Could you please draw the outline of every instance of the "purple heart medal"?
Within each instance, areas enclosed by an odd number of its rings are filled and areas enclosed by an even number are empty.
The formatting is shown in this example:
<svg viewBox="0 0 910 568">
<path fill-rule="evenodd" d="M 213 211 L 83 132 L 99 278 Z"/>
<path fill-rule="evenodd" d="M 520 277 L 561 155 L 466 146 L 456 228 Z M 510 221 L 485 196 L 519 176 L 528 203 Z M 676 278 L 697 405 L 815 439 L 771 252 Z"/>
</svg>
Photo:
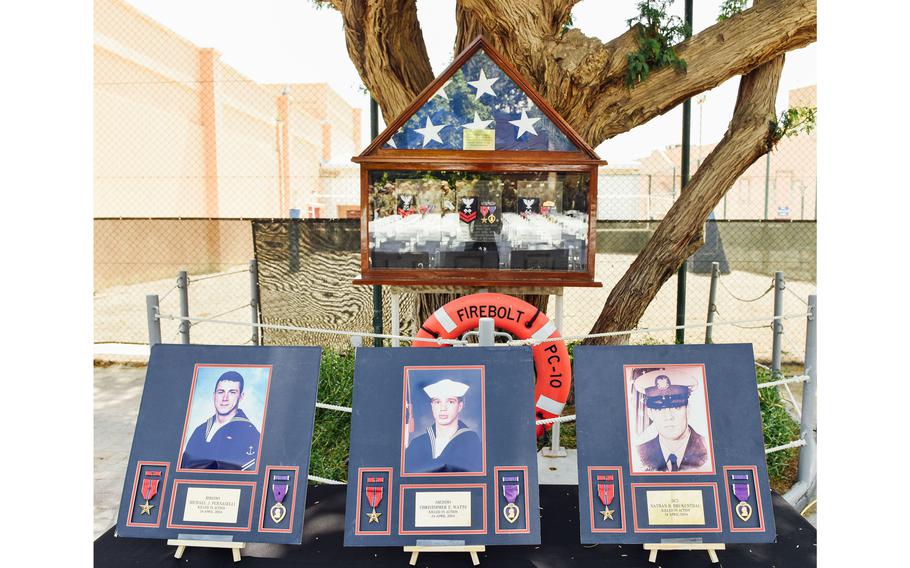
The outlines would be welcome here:
<svg viewBox="0 0 910 568">
<path fill-rule="evenodd" d="M 515 476 L 511 477 L 503 477 L 503 494 L 508 504 L 503 508 L 503 514 L 506 520 L 510 523 L 514 523 L 520 516 L 520 509 L 515 503 L 520 491 L 520 487 L 518 483 L 519 477 Z"/>
<path fill-rule="evenodd" d="M 748 501 L 750 494 L 750 488 L 748 482 L 748 475 L 740 474 L 732 474 L 732 481 L 733 492 L 739 502 L 735 505 L 735 512 L 740 519 L 745 522 L 751 518 L 752 514 L 752 508 Z"/>
<path fill-rule="evenodd" d="M 275 475 L 273 478 L 272 491 L 276 502 L 270 509 L 270 516 L 274 523 L 280 523 L 284 518 L 287 511 L 282 502 L 287 494 L 289 486 L 287 482 L 291 477 L 288 475 Z M 282 484 L 274 483 L 274 481 L 286 481 Z"/>
</svg>

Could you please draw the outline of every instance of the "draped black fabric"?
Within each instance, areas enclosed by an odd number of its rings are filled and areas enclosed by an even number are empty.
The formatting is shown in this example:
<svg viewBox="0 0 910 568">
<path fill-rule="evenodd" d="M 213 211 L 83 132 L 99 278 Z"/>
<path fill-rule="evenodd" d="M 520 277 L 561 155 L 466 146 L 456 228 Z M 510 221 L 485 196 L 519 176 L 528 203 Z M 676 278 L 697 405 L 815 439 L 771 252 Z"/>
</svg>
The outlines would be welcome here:
<svg viewBox="0 0 910 568">
<path fill-rule="evenodd" d="M 250 544 L 242 551 L 242 564 L 233 564 L 230 551 L 223 549 L 187 549 L 181 562 L 173 558 L 175 548 L 160 540 L 115 538 L 111 529 L 94 542 L 95 567 L 172 567 L 176 566 L 233 568 L 274 567 L 323 567 L 364 566 L 375 568 L 407 566 L 409 556 L 399 548 L 346 548 L 342 547 L 345 494 L 345 486 L 313 486 L 307 490 L 307 506 L 302 546 Z M 607 545 L 583 546 L 579 543 L 577 486 L 541 485 L 540 490 L 542 542 L 540 546 L 492 546 L 480 554 L 481 566 L 536 568 L 561 567 L 609 566 L 616 568 L 648 566 L 648 553 L 639 545 Z M 816 566 L 816 529 L 804 519 L 779 494 L 773 494 L 773 505 L 778 534 L 775 544 L 733 544 L 718 553 L 721 565 L 743 568 L 777 566 Z M 713 567 L 704 551 L 662 551 L 658 555 L 658 565 L 676 568 Z M 426 553 L 419 556 L 418 565 L 438 568 L 471 566 L 466 553 Z"/>
</svg>

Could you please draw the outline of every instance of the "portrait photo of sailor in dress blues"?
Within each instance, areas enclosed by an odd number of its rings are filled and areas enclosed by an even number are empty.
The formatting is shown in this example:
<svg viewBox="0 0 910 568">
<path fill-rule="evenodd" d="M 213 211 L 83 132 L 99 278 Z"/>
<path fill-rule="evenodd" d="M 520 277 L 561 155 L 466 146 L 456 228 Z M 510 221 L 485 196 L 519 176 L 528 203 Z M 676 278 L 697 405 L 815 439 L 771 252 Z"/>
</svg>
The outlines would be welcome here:
<svg viewBox="0 0 910 568">
<path fill-rule="evenodd" d="M 483 474 L 485 465 L 483 367 L 451 368 L 421 368 L 407 367 L 405 371 L 404 408 L 402 441 L 403 453 L 402 475 L 425 474 Z"/>
<path fill-rule="evenodd" d="M 178 468 L 182 470 L 214 470 L 253 473 L 258 471 L 263 428 L 266 412 L 271 370 L 271 366 L 221 366 L 197 365 L 183 435 Z"/>
<path fill-rule="evenodd" d="M 631 473 L 635 474 L 648 473 L 714 473 L 714 464 L 705 374 L 703 365 L 650 365 L 646 366 L 625 366 Z"/>
</svg>

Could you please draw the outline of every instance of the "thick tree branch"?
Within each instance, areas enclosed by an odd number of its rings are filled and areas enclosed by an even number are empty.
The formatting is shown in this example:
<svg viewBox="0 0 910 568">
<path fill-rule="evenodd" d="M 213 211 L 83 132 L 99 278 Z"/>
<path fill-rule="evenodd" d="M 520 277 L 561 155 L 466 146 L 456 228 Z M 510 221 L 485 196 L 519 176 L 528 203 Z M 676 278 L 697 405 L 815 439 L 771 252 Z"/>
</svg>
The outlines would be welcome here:
<svg viewBox="0 0 910 568">
<path fill-rule="evenodd" d="M 703 226 L 709 215 L 732 185 L 756 160 L 770 150 L 775 122 L 775 100 L 784 59 L 782 55 L 742 77 L 733 118 L 723 138 L 700 167 L 630 267 L 612 290 L 592 331 L 596 333 L 629 329 L 635 326 L 661 287 L 676 271 L 681 264 L 703 244 Z M 599 340 L 589 340 L 590 343 L 612 344 L 623 343 L 627 338 L 618 336 Z"/>
<path fill-rule="evenodd" d="M 349 56 L 369 91 L 379 104 L 386 122 L 390 122 L 413 101 L 417 95 L 434 78 L 418 19 L 415 0 L 333 0 L 333 4 L 342 14 Z"/>
<path fill-rule="evenodd" d="M 666 112 L 684 101 L 733 77 L 744 74 L 783 53 L 812 43 L 816 37 L 816 6 L 814 0 L 770 0 L 702 31 L 677 47 L 677 53 L 688 62 L 688 71 L 682 74 L 670 68 L 654 71 L 647 80 L 632 89 L 625 87 L 626 56 L 637 49 L 637 30 L 633 29 L 605 44 L 575 29 L 561 35 L 561 26 L 575 2 L 538 0 L 516 3 L 506 0 L 459 0 L 456 6 L 456 18 L 459 28 L 455 50 L 481 32 L 509 59 L 561 115 L 593 146 Z"/>
</svg>

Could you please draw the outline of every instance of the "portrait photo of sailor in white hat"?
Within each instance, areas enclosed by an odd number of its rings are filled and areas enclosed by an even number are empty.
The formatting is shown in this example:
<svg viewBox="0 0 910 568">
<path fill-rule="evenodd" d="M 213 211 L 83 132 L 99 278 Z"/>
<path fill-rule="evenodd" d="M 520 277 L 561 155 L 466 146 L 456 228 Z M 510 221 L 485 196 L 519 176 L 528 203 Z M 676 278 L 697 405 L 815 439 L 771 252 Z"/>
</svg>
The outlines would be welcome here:
<svg viewBox="0 0 910 568">
<path fill-rule="evenodd" d="M 483 471 L 483 452 L 482 433 L 467 425 L 482 423 L 482 409 L 467 404 L 468 392 L 474 389 L 474 395 L 481 395 L 482 384 L 479 373 L 475 385 L 469 385 L 466 379 L 443 378 L 426 381 L 409 380 L 407 385 L 403 439 L 404 443 L 404 474 L 427 473 L 466 473 Z M 472 416 L 471 421 L 466 418 L 467 414 Z M 416 427 L 415 423 L 420 423 L 422 427 Z"/>
<path fill-rule="evenodd" d="M 627 370 L 627 381 L 631 468 L 633 473 L 659 472 L 664 473 L 693 473 L 713 471 L 713 454 L 711 446 L 709 419 L 706 401 L 704 371 L 700 365 L 670 365 L 660 368 L 653 367 Z"/>
</svg>

